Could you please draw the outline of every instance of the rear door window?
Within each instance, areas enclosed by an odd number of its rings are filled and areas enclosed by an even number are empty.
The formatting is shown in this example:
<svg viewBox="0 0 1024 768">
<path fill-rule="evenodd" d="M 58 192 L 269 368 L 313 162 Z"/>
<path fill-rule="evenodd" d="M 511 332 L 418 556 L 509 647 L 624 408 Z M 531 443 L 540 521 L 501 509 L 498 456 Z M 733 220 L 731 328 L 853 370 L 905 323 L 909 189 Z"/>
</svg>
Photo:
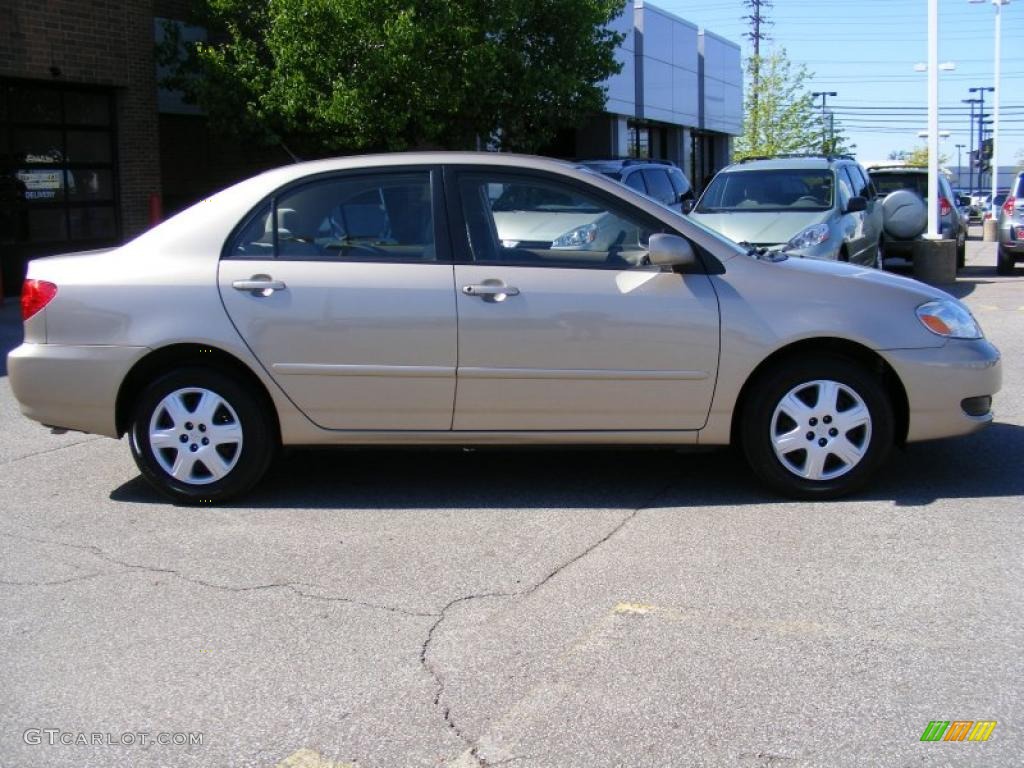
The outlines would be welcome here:
<svg viewBox="0 0 1024 768">
<path fill-rule="evenodd" d="M 672 203 L 677 199 L 671 183 L 666 172 L 659 169 L 647 169 L 642 171 L 643 176 L 648 190 L 648 195 L 659 202 L 667 205 Z"/>
</svg>

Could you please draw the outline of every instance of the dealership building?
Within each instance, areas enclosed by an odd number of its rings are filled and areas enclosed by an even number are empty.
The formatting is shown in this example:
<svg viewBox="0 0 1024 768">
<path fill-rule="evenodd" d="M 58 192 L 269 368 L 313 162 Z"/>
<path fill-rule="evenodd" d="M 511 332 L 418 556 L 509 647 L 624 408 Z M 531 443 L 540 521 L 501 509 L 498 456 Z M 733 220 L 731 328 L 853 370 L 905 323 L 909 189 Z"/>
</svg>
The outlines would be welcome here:
<svg viewBox="0 0 1024 768">
<path fill-rule="evenodd" d="M 212 133 L 200 111 L 158 87 L 154 50 L 166 22 L 187 19 L 188 0 L 13 0 L 0 6 L 0 259 L 5 294 L 18 292 L 26 260 L 36 256 L 115 245 L 144 231 L 155 220 L 241 178 L 291 160 L 281 149 L 242 146 L 231 138 Z M 617 54 L 623 70 L 607 82 L 607 110 L 580 129 L 564 131 L 544 153 L 567 158 L 630 156 L 666 158 L 678 163 L 696 185 L 728 161 L 732 138 L 740 132 L 742 77 L 739 46 L 641 0 L 636 0 L 612 25 L 626 36 Z"/>
</svg>

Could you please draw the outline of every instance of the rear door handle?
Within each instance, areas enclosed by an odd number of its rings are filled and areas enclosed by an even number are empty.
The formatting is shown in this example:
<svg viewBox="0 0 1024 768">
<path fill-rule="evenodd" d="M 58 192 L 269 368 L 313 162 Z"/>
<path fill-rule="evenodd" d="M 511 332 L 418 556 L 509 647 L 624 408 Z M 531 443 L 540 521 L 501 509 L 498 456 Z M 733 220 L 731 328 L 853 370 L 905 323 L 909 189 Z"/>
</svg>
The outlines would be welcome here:
<svg viewBox="0 0 1024 768">
<path fill-rule="evenodd" d="M 233 288 L 240 291 L 248 291 L 254 296 L 270 296 L 276 291 L 286 290 L 286 284 L 282 281 L 274 280 L 268 275 L 255 275 L 247 280 L 237 280 L 232 283 Z"/>
<path fill-rule="evenodd" d="M 476 284 L 464 285 L 461 290 L 465 295 L 479 297 L 486 301 L 497 302 L 503 301 L 510 296 L 518 296 L 520 292 L 518 288 L 497 283 L 486 283 L 482 284 Z"/>
</svg>

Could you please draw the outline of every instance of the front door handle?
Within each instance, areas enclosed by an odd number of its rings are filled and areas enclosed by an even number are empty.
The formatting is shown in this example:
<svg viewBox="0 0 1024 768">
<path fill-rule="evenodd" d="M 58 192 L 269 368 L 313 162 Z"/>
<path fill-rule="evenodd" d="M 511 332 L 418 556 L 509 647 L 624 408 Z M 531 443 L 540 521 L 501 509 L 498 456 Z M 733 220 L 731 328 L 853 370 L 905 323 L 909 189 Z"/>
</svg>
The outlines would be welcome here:
<svg viewBox="0 0 1024 768">
<path fill-rule="evenodd" d="M 496 282 L 486 282 L 482 284 L 476 284 L 464 285 L 461 290 L 465 295 L 479 297 L 486 301 L 495 302 L 499 302 L 503 301 L 510 296 L 516 296 L 520 294 L 519 288 L 509 286 Z"/>
<path fill-rule="evenodd" d="M 270 296 L 276 291 L 286 290 L 286 284 L 282 281 L 274 280 L 268 275 L 258 274 L 247 280 L 237 280 L 232 283 L 233 288 L 240 291 L 248 291 L 254 296 Z"/>
</svg>

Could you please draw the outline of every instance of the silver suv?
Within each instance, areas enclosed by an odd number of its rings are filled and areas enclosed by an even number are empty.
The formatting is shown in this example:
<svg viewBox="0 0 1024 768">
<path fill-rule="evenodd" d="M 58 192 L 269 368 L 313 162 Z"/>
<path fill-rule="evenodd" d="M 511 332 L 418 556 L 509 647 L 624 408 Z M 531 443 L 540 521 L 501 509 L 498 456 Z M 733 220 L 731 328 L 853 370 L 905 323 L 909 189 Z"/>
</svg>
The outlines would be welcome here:
<svg viewBox="0 0 1024 768">
<path fill-rule="evenodd" d="M 690 216 L 737 242 L 780 250 L 795 256 L 842 261 L 880 267 L 880 242 L 882 235 L 882 210 L 867 174 L 857 162 L 846 156 L 791 156 L 769 159 L 751 159 L 731 165 L 719 172 L 701 196 Z"/>
<path fill-rule="evenodd" d="M 1017 261 L 1024 260 L 1024 171 L 1018 175 L 1005 199 L 998 210 L 998 226 L 997 273 L 1001 275 L 1011 274 Z"/>
</svg>

